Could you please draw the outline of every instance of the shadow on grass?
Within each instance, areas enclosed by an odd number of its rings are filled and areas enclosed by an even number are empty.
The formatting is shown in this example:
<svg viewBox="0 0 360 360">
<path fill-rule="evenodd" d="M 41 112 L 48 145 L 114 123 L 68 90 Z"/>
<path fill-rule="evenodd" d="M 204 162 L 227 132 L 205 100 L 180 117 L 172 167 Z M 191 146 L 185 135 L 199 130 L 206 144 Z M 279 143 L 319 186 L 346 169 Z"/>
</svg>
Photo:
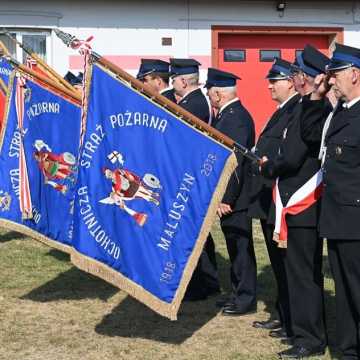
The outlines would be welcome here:
<svg viewBox="0 0 360 360">
<path fill-rule="evenodd" d="M 258 301 L 263 301 L 265 305 L 265 312 L 269 313 L 269 318 L 278 318 L 277 312 L 275 308 L 275 304 L 277 293 L 277 289 L 276 285 L 270 264 L 269 264 L 262 267 L 260 274 L 258 276 Z M 325 319 L 328 338 L 328 341 L 331 358 L 338 358 L 339 355 L 335 348 L 335 341 L 336 337 L 335 328 L 335 297 L 332 291 L 325 289 L 324 294 Z M 324 279 L 331 278 L 331 274 L 327 255 L 323 257 L 323 271 Z"/>
<path fill-rule="evenodd" d="M 50 249 L 46 255 L 46 256 L 50 256 L 54 258 L 59 261 L 65 262 L 69 262 L 70 260 L 70 255 L 62 251 L 57 250 L 55 249 Z"/>
<path fill-rule="evenodd" d="M 96 332 L 103 335 L 114 337 L 141 338 L 171 344 L 180 344 L 184 342 L 216 316 L 220 310 L 215 305 L 217 297 L 213 296 L 204 301 L 188 302 L 183 302 L 180 308 L 177 321 L 171 321 L 157 314 L 139 302 L 128 296 L 109 314 L 96 326 Z M 220 278 L 224 275 L 223 270 L 226 268 L 229 272 L 229 262 L 217 252 L 217 261 L 220 272 Z M 221 284 L 223 279 L 220 280 Z"/>
<path fill-rule="evenodd" d="M 264 303 L 265 306 L 264 311 L 269 314 L 269 318 L 278 319 L 278 315 L 275 306 L 276 301 L 277 297 L 277 288 L 274 277 L 271 265 L 267 264 L 260 269 L 262 270 L 258 273 L 257 282 L 257 300 Z"/>
<path fill-rule="evenodd" d="M 264 311 L 269 313 L 271 317 L 271 314 L 277 316 L 275 307 L 275 303 L 277 295 L 277 287 L 274 278 L 271 266 L 272 265 L 268 264 L 263 266 L 258 277 L 258 301 L 263 301 L 265 305 Z M 333 294 L 329 291 L 325 289 L 324 294 L 326 307 L 331 308 L 331 311 L 327 311 L 327 313 L 334 314 L 335 310 L 335 298 Z M 332 278 L 330 270 L 327 256 L 323 256 L 323 271 L 324 279 Z"/>
<path fill-rule="evenodd" d="M 0 236 L 0 243 L 4 243 L 13 240 L 25 238 L 26 236 L 18 232 L 13 231 L 9 231 L 2 234 Z"/>
<path fill-rule="evenodd" d="M 213 318 L 216 316 L 219 310 L 215 306 L 214 297 L 204 301 L 192 302 L 185 302 L 181 305 L 177 321 L 171 321 L 159 315 L 132 298 L 128 296 L 108 315 L 105 316 L 101 322 L 96 326 L 95 331 L 100 334 L 112 337 L 141 338 L 171 344 L 181 344 L 193 335 L 197 331 L 204 326 Z"/>
<path fill-rule="evenodd" d="M 74 267 L 60 274 L 54 279 L 35 289 L 20 298 L 39 302 L 45 302 L 63 300 L 101 299 L 102 301 L 106 301 L 119 290 L 106 282 Z"/>
</svg>

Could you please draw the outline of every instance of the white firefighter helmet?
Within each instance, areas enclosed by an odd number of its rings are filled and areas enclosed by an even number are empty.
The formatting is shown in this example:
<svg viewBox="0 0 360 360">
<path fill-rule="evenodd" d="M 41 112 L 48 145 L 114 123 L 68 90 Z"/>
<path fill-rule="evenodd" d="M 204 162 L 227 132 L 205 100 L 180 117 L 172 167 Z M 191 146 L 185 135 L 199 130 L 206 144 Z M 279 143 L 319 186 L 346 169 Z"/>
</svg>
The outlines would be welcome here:
<svg viewBox="0 0 360 360">
<path fill-rule="evenodd" d="M 68 152 L 64 152 L 63 154 L 63 158 L 66 163 L 70 165 L 75 165 L 76 161 L 76 159 L 74 155 L 72 153 Z"/>
<path fill-rule="evenodd" d="M 162 187 L 160 181 L 155 175 L 148 173 L 146 174 L 145 174 L 143 178 L 143 182 L 149 187 L 155 189 L 161 189 Z"/>
</svg>

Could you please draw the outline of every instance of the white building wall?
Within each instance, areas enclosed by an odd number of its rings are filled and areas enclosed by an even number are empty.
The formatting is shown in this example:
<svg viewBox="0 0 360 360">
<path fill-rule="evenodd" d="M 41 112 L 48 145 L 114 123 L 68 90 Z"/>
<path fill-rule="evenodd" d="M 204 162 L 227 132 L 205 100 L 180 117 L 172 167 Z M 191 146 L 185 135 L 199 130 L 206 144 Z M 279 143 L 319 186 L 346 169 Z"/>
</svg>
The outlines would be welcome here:
<svg viewBox="0 0 360 360">
<path fill-rule="evenodd" d="M 288 1 L 284 14 L 275 10 L 275 1 L 245 1 L 225 0 L 221 1 L 189 0 L 176 0 L 168 1 L 160 0 L 148 1 L 144 0 L 122 1 L 103 0 L 99 2 L 55 0 L 46 3 L 40 0 L 24 1 L 16 1 L 0 0 L 0 26 L 10 27 L 51 29 L 56 27 L 84 39 L 91 35 L 95 36 L 92 42 L 94 50 L 116 62 L 121 66 L 134 74 L 141 57 L 197 57 L 205 68 L 211 65 L 211 25 L 299 26 L 334 27 L 344 27 L 344 44 L 360 47 L 360 1 Z M 66 48 L 53 33 L 48 42 L 50 53 L 48 63 L 63 74 L 70 68 L 75 69 L 80 66 L 74 51 Z M 161 37 L 172 37 L 172 46 L 161 46 Z"/>
</svg>

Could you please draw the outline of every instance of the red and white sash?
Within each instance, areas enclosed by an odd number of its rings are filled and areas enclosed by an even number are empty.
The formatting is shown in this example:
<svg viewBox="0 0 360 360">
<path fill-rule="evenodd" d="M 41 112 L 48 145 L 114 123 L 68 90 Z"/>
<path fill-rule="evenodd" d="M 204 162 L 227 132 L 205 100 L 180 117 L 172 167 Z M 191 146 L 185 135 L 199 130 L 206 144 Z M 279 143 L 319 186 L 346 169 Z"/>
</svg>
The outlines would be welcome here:
<svg viewBox="0 0 360 360">
<path fill-rule="evenodd" d="M 20 144 L 19 167 L 20 194 L 19 198 L 20 202 L 20 210 L 22 214 L 22 219 L 28 219 L 32 218 L 32 207 L 30 189 L 24 148 L 23 143 L 24 130 L 23 127 L 24 110 L 25 92 L 25 85 L 26 81 L 23 77 L 19 76 L 17 80 L 16 87 L 16 110 L 18 122 L 18 126 L 20 134 Z"/>
<path fill-rule="evenodd" d="M 279 191 L 278 178 L 273 188 L 273 199 L 275 203 L 276 210 L 275 225 L 273 240 L 277 242 L 279 248 L 287 248 L 287 240 L 288 230 L 286 220 L 286 214 L 296 215 L 299 214 L 314 204 L 321 196 L 323 187 L 322 180 L 322 170 L 319 170 L 303 185 L 291 196 L 285 207 L 283 206 Z"/>
</svg>

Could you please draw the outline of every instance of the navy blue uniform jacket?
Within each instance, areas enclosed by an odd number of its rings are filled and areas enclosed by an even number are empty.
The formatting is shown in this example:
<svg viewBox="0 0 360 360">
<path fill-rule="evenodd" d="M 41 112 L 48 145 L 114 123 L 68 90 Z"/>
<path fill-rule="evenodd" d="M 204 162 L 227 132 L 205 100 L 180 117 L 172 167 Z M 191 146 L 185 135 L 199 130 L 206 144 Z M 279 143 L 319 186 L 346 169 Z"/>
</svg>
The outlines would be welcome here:
<svg viewBox="0 0 360 360">
<path fill-rule="evenodd" d="M 239 100 L 225 107 L 215 120 L 215 128 L 242 145 L 250 149 L 254 146 L 255 136 L 254 123 L 252 117 Z M 242 156 L 240 153 L 236 153 L 238 165 L 230 179 L 222 202 L 228 204 L 232 207 L 233 211 L 245 210 L 248 209 L 250 185 L 250 161 Z"/>
</svg>

